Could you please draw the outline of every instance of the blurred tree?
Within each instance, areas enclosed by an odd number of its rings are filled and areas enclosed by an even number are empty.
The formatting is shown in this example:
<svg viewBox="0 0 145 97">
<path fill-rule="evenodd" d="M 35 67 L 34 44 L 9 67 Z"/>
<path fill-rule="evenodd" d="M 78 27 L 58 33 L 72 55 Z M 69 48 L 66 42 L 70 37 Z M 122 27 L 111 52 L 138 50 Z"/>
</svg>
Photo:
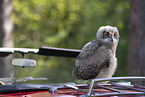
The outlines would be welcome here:
<svg viewBox="0 0 145 97">
<path fill-rule="evenodd" d="M 129 1 L 131 0 L 90 0 L 92 1 L 84 0 L 13 0 L 14 10 L 14 14 L 13 14 L 15 29 L 14 28 L 15 34 L 14 33 L 15 41 L 15 47 L 25 47 L 38 48 L 42 46 L 49 46 L 65 48 L 80 49 L 88 42 L 93 40 L 96 36 L 96 32 L 100 26 L 107 25 L 117 26 L 120 32 L 120 40 L 119 45 L 117 50 L 118 64 L 118 68 L 116 74 L 118 76 L 126 74 L 127 57 L 128 41 L 128 33 L 129 17 L 129 8 L 130 10 Z M 61 58 L 47 57 L 39 57 L 38 64 L 39 64 L 34 71 L 34 76 L 48 76 L 51 82 L 56 82 L 68 79 L 68 81 L 72 81 L 73 77 L 72 77 L 71 73 L 74 67 L 75 61 L 74 59 Z M 55 77 L 57 76 L 62 78 Z"/>
<path fill-rule="evenodd" d="M 13 27 L 12 16 L 11 18 L 12 14 L 12 0 L 0 0 L 0 47 L 13 47 L 12 31 Z M 11 61 L 12 56 L 10 56 L 6 58 L 0 58 L 0 77 L 9 77 L 11 74 L 13 70 L 10 64 L 10 59 Z"/>
<path fill-rule="evenodd" d="M 145 22 L 145 1 L 139 0 L 131 0 L 131 14 L 130 23 L 131 29 L 130 27 L 130 32 L 129 36 L 130 34 L 129 53 L 129 70 L 128 70 L 130 75 L 138 75 L 145 76 L 145 70 L 144 72 L 145 66 L 145 42 L 144 44 L 145 38 L 145 26 L 144 28 Z M 145 84 L 143 81 L 142 84 L 144 83 Z"/>
</svg>

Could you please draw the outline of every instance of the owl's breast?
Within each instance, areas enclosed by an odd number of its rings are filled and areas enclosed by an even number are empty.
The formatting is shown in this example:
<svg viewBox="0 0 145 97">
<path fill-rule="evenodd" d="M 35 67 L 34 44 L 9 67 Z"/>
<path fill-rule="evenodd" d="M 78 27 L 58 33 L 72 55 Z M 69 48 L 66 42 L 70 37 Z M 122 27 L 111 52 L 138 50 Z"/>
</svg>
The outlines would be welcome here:
<svg viewBox="0 0 145 97">
<path fill-rule="evenodd" d="M 110 61 L 108 67 L 107 67 L 103 69 L 102 70 L 96 77 L 97 78 L 106 78 L 113 77 L 111 76 L 115 73 L 117 66 L 117 58 L 113 56 L 110 58 Z"/>
<path fill-rule="evenodd" d="M 94 64 L 94 62 L 98 64 L 105 62 L 106 60 L 111 58 L 113 54 L 112 55 L 112 50 L 108 48 L 104 47 L 106 46 L 102 46 L 95 52 L 94 53 L 90 58 L 91 59 L 88 59 L 89 62 L 93 62 Z"/>
</svg>

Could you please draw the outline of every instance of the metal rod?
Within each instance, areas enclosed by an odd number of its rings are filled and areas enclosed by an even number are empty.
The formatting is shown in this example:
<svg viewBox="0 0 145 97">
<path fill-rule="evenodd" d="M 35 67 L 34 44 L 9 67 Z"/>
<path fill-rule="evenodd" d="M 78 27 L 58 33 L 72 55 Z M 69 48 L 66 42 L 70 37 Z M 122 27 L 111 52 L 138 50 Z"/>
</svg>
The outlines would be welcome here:
<svg viewBox="0 0 145 97">
<path fill-rule="evenodd" d="M 133 79 L 131 80 L 138 79 L 144 79 L 145 81 L 145 77 L 141 77 L 137 76 L 139 77 L 131 76 L 133 77 L 116 77 L 108 78 L 104 78 L 92 79 L 96 82 L 107 81 L 111 81 L 115 80 L 113 81 L 118 80 L 129 80 Z"/>
<path fill-rule="evenodd" d="M 137 85 L 139 84 L 134 84 L 134 87 L 139 87 L 145 89 L 145 86 Z"/>
<path fill-rule="evenodd" d="M 140 95 L 145 95 L 145 93 L 141 92 L 126 92 L 122 93 L 108 93 L 98 94 L 94 95 L 95 97 L 98 96 L 117 96 L 122 95 L 120 96 L 127 95 L 137 95 L 142 96 Z"/>
<path fill-rule="evenodd" d="M 115 89 L 103 86 L 96 84 L 94 85 L 103 89 L 109 90 L 115 92 L 122 93 L 124 92 L 116 89 Z"/>
<path fill-rule="evenodd" d="M 95 83 L 95 80 L 91 80 L 89 90 L 87 94 L 85 95 L 90 96 L 92 95 L 92 93 Z"/>
<path fill-rule="evenodd" d="M 116 84 L 114 83 L 112 83 L 112 85 L 122 87 L 126 89 L 135 90 L 133 91 L 141 92 L 145 92 L 145 90 L 143 89 L 133 88 L 128 86 Z"/>
</svg>

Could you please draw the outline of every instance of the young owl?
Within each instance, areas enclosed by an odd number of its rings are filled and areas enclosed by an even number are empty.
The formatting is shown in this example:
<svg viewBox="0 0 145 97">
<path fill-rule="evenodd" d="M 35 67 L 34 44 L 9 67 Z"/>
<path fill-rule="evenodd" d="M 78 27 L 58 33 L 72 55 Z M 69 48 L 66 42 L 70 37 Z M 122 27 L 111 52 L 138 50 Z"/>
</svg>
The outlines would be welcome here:
<svg viewBox="0 0 145 97">
<path fill-rule="evenodd" d="M 96 34 L 96 39 L 95 39 L 91 42 L 87 43 L 83 48 L 81 52 L 78 56 L 76 62 L 75 67 L 73 71 L 73 75 L 78 79 L 89 80 L 89 79 L 100 78 L 107 78 L 112 77 L 115 71 L 117 66 L 116 49 L 118 44 L 119 38 L 119 32 L 117 28 L 116 27 L 108 26 L 103 26 L 101 27 L 100 27 Z"/>
</svg>

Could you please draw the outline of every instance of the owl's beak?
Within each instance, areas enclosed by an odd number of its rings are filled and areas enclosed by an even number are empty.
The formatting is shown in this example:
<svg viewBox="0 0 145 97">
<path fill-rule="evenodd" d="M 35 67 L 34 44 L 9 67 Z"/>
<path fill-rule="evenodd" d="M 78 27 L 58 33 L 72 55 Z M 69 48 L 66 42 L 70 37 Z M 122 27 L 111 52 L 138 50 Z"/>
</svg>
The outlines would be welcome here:
<svg viewBox="0 0 145 97">
<path fill-rule="evenodd" d="M 113 38 L 111 34 L 111 42 L 113 42 Z"/>
<path fill-rule="evenodd" d="M 108 37 L 112 40 L 110 41 L 113 42 L 113 36 L 111 32 L 110 31 L 110 36 Z"/>
</svg>

